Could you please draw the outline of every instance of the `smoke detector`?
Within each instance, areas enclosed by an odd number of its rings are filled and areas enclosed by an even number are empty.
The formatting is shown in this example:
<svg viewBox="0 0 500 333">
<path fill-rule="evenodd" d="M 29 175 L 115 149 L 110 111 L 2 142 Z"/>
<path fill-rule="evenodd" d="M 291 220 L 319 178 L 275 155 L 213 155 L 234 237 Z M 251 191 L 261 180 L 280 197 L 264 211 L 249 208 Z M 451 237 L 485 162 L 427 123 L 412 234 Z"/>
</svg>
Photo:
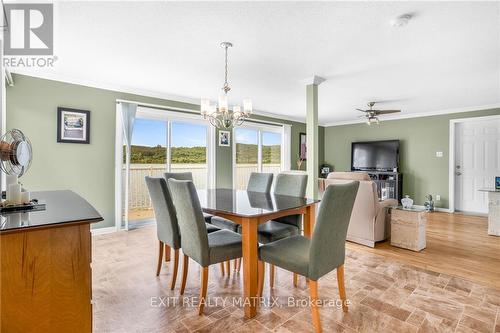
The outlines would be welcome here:
<svg viewBox="0 0 500 333">
<path fill-rule="evenodd" d="M 413 17 L 412 16 L 411 14 L 404 14 L 395 18 L 390 21 L 391 26 L 396 27 L 402 27 L 408 24 L 409 20 Z"/>
</svg>

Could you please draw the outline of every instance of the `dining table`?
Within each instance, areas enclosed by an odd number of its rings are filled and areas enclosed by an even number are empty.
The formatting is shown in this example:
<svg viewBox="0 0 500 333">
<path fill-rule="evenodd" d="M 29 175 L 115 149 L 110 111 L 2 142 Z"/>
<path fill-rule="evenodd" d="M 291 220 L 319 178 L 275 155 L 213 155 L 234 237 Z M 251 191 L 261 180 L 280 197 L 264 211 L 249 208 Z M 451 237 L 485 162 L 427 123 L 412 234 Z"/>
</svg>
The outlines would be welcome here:
<svg viewBox="0 0 500 333">
<path fill-rule="evenodd" d="M 245 318 L 255 317 L 260 300 L 257 295 L 258 277 L 258 225 L 280 217 L 292 215 L 303 215 L 303 236 L 311 237 L 315 219 L 315 206 L 320 200 L 301 197 L 278 195 L 271 193 L 252 192 L 244 190 L 224 189 L 217 188 L 197 191 L 201 206 L 204 212 L 225 218 L 237 224 L 241 225 L 242 235 L 243 277 L 243 303 Z"/>
</svg>

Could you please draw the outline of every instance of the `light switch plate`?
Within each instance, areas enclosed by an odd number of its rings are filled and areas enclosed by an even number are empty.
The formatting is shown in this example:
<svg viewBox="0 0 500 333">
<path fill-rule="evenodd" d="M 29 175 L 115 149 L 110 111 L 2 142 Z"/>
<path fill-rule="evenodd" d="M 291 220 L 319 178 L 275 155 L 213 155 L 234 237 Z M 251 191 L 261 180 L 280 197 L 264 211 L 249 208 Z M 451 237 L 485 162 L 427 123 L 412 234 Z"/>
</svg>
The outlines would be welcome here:
<svg viewBox="0 0 500 333">
<path fill-rule="evenodd" d="M 436 157 L 443 157 L 443 152 L 441 151 L 437 151 L 436 153 Z"/>
<path fill-rule="evenodd" d="M 440 195 L 436 195 L 435 197 L 436 201 L 440 201 L 441 197 Z"/>
</svg>

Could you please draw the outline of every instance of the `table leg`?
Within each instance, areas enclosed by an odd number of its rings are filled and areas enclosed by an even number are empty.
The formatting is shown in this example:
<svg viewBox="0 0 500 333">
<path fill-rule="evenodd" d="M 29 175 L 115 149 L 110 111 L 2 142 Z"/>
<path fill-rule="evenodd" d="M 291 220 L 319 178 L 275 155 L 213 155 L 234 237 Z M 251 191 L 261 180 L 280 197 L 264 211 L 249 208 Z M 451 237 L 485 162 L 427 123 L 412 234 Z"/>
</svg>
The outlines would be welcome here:
<svg viewBox="0 0 500 333">
<path fill-rule="evenodd" d="M 256 314 L 256 306 L 258 302 L 257 294 L 258 284 L 258 255 L 257 251 L 258 247 L 257 238 L 257 231 L 258 219 L 244 218 L 242 221 L 242 239 L 243 261 L 244 283 L 244 312 L 246 318 L 253 318 Z"/>
<path fill-rule="evenodd" d="M 314 227 L 315 217 L 315 204 L 313 204 L 306 207 L 306 211 L 304 215 L 303 223 L 304 235 L 305 236 L 310 238 L 312 236 L 312 232 Z"/>
</svg>

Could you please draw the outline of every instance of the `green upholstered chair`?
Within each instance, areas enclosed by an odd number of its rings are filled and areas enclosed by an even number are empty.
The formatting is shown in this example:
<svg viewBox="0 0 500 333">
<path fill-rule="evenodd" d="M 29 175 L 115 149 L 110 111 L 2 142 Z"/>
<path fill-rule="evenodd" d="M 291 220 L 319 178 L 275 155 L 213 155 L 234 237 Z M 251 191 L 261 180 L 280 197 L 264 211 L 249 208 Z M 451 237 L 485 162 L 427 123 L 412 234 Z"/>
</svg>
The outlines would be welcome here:
<svg viewBox="0 0 500 333">
<path fill-rule="evenodd" d="M 178 180 L 186 180 L 193 181 L 193 179 L 192 172 L 167 172 L 163 174 L 165 178 L 168 182 L 168 179 L 172 178 Z M 206 223 L 211 223 L 211 218 L 212 220 L 213 215 L 207 213 L 203 213 Z M 210 230 L 210 232 L 219 230 L 219 228 L 215 228 L 212 226 L 206 226 L 208 227 L 206 228 Z"/>
<path fill-rule="evenodd" d="M 207 292 L 209 265 L 220 263 L 242 257 L 242 248 L 241 237 L 239 234 L 229 230 L 221 230 L 207 234 L 201 207 L 193 182 L 189 181 L 177 180 L 170 178 L 168 182 L 176 212 L 182 241 L 182 248 L 184 257 L 183 272 L 183 278 L 181 288 L 181 296 L 184 292 L 187 276 L 189 257 L 202 266 L 202 275 L 199 304 L 199 314 L 203 313 L 204 305 Z"/>
<path fill-rule="evenodd" d="M 344 276 L 345 244 L 349 222 L 359 185 L 358 180 L 346 184 L 329 186 L 324 193 L 311 239 L 300 235 L 290 237 L 260 246 L 259 251 L 259 263 L 258 267 L 259 277 L 258 290 L 261 297 L 264 282 L 265 262 L 301 275 L 309 279 L 309 284 L 312 306 L 313 323 L 317 332 L 321 332 L 321 327 L 317 305 L 317 283 L 318 279 L 337 268 L 338 286 L 343 309 L 347 311 Z"/>
<path fill-rule="evenodd" d="M 301 234 L 302 215 L 292 215 L 275 219 L 259 225 L 258 228 L 258 242 L 262 244 L 266 244 L 277 240 Z M 274 186 L 274 194 L 298 197 L 305 197 L 307 181 L 307 174 L 281 173 L 277 175 Z M 275 272 L 274 265 L 270 265 L 270 283 L 271 289 L 274 285 L 274 278 Z M 294 282 L 298 278 L 294 275 Z"/>
<path fill-rule="evenodd" d="M 174 249 L 174 269 L 171 280 L 171 289 L 174 289 L 177 275 L 178 265 L 178 252 L 181 245 L 180 234 L 174 207 L 165 179 L 159 178 L 145 177 L 145 179 L 149 192 L 155 215 L 157 231 L 157 235 L 159 242 L 159 251 L 156 276 L 159 276 L 161 270 L 163 253 L 165 252 L 165 257 L 166 261 L 170 261 L 170 249 Z"/>
<path fill-rule="evenodd" d="M 171 281 L 171 289 L 175 288 L 177 273 L 178 269 L 179 249 L 181 246 L 181 239 L 175 209 L 169 189 L 165 179 L 161 178 L 145 177 L 146 182 L 151 199 L 155 215 L 157 230 L 157 235 L 159 242 L 159 251 L 156 276 L 159 276 L 162 265 L 163 254 L 165 253 L 165 261 L 170 261 L 170 250 L 174 249 L 174 266 Z M 209 224 L 206 224 L 206 232 L 212 232 L 221 230 Z"/>
<path fill-rule="evenodd" d="M 271 173 L 262 173 L 252 172 L 250 175 L 249 180 L 247 186 L 247 191 L 253 192 L 268 193 L 269 193 L 272 185 L 273 177 L 274 175 Z"/>
<path fill-rule="evenodd" d="M 273 173 L 265 173 L 251 172 L 247 186 L 247 191 L 254 192 L 269 193 L 272 184 L 273 178 Z M 227 219 L 215 216 L 211 218 L 211 223 L 218 227 L 222 229 L 226 229 L 238 232 L 240 227 L 239 225 Z"/>
</svg>

